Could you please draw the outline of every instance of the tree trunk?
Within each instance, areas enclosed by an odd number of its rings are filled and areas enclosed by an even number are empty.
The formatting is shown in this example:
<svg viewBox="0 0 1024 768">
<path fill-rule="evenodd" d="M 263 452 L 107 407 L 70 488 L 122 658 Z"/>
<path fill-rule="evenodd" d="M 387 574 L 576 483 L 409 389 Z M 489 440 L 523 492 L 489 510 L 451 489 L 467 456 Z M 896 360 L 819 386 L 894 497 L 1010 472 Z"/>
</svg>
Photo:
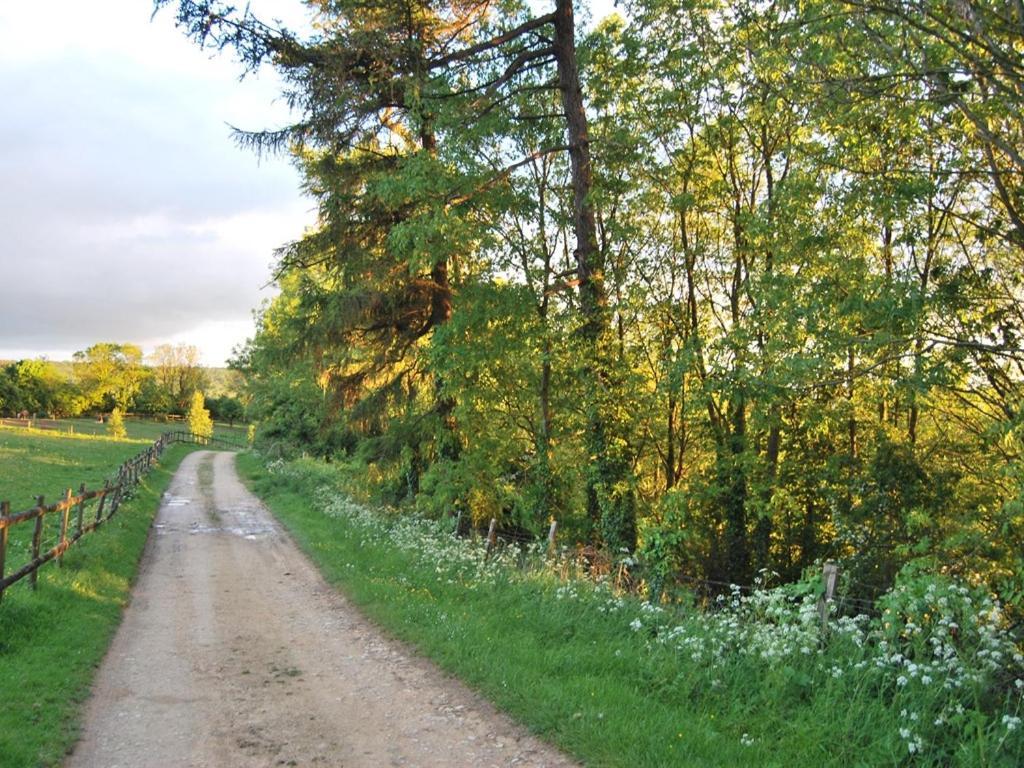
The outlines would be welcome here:
<svg viewBox="0 0 1024 768">
<path fill-rule="evenodd" d="M 767 469 L 762 499 L 762 509 L 754 533 L 755 559 L 756 569 L 770 568 L 770 547 L 773 528 L 773 518 L 771 514 L 771 501 L 777 476 L 781 437 L 780 414 L 778 406 L 773 406 L 771 416 L 772 422 L 769 428 L 766 450 Z"/>
<path fill-rule="evenodd" d="M 746 511 L 748 488 L 746 472 L 743 466 L 743 456 L 746 450 L 746 401 L 741 395 L 733 405 L 733 416 L 724 464 L 725 474 L 721 479 L 724 498 L 727 578 L 733 583 L 746 584 L 749 577 L 749 554 Z"/>
<path fill-rule="evenodd" d="M 668 400 L 666 434 L 665 474 L 666 492 L 674 487 L 676 480 L 675 469 L 676 465 L 675 454 L 675 448 L 676 434 L 675 421 L 676 399 L 670 383 L 669 385 Z"/>
<path fill-rule="evenodd" d="M 593 183 L 587 119 L 576 58 L 574 17 L 572 0 L 556 0 L 554 49 L 567 134 L 571 184 L 573 191 L 573 227 L 576 243 L 575 254 L 585 359 L 583 374 L 587 391 L 587 447 L 590 460 L 586 491 L 588 512 L 597 538 L 614 551 L 636 549 L 635 509 L 631 471 L 621 440 L 614 440 L 617 423 L 614 410 L 620 406 L 614 372 L 614 337 L 612 333 L 601 256 L 597 243 L 595 211 L 590 197 Z"/>
<path fill-rule="evenodd" d="M 443 459 L 453 461 L 457 460 L 461 452 L 454 412 L 456 403 L 454 399 L 444 393 L 444 383 L 442 377 L 435 374 L 434 385 L 434 409 L 440 423 L 440 428 L 437 438 L 437 457 Z M 430 276 L 433 283 L 433 294 L 431 298 L 431 307 L 430 328 L 435 330 L 450 320 L 452 315 L 452 297 L 447 257 L 443 256 L 436 260 L 431 269 Z M 429 116 L 422 116 L 420 135 L 422 149 L 433 157 L 437 150 L 436 136 Z"/>
</svg>

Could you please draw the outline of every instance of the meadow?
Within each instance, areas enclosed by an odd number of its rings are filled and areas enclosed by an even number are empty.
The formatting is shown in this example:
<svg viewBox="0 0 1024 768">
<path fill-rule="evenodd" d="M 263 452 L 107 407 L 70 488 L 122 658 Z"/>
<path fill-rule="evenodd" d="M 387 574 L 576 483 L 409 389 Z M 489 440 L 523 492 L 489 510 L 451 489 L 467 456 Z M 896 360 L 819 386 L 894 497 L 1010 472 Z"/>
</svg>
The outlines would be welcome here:
<svg viewBox="0 0 1024 768">
<path fill-rule="evenodd" d="M 104 479 L 111 478 L 121 463 L 138 453 L 159 436 L 155 435 L 151 440 L 137 434 L 122 440 L 83 434 L 68 435 L 39 430 L 26 430 L 11 428 L 0 428 L 0 500 L 9 501 L 13 512 L 33 506 L 37 495 L 43 494 L 48 501 L 55 501 L 68 488 L 78 489 L 82 481 L 91 489 L 102 485 Z"/>
<path fill-rule="evenodd" d="M 543 545 L 525 552 L 510 547 L 486 559 L 482 543 L 453 536 L 451 521 L 433 521 L 359 505 L 341 494 L 331 466 L 307 460 L 266 464 L 252 454 L 238 456 L 239 469 L 326 576 L 378 623 L 474 687 L 526 725 L 591 766 L 879 766 L 1020 766 L 1024 760 L 1024 730 L 1021 723 L 1024 662 L 1000 605 L 982 590 L 932 577 L 902 584 L 879 602 L 877 615 L 831 616 L 824 632 L 817 617 L 815 589 L 807 584 L 724 594 L 713 607 L 653 604 L 618 591 L 608 582 L 564 577 L 557 563 L 545 563 Z"/>
<path fill-rule="evenodd" d="M 159 501 L 180 461 L 194 448 L 189 445 L 172 445 L 112 518 L 99 529 L 83 538 L 65 554 L 63 568 L 51 563 L 40 569 L 38 591 L 31 590 L 26 579 L 5 590 L 0 609 L 0 752 L 0 765 L 11 768 L 58 765 L 77 737 L 80 704 L 87 698 L 92 677 L 119 623 Z M 17 508 L 31 505 L 32 495 L 43 492 L 56 497 L 62 489 L 85 481 L 91 488 L 113 473 L 121 462 L 140 451 L 148 442 L 77 436 L 72 437 L 4 429 L 0 431 L 0 495 Z M 17 549 L 27 525 L 11 530 L 12 551 Z"/>
</svg>

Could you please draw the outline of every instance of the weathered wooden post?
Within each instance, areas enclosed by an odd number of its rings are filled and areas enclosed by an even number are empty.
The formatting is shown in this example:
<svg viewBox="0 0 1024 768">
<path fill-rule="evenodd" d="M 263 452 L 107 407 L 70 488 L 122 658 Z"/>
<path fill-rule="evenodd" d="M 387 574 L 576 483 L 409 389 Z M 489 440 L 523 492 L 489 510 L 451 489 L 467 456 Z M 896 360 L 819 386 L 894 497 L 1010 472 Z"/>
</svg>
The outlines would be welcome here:
<svg viewBox="0 0 1024 768">
<path fill-rule="evenodd" d="M 110 509 L 107 516 L 107 520 L 114 515 L 120 503 L 122 490 L 126 481 L 126 474 L 123 466 L 117 477 L 115 485 L 113 488 L 113 495 L 111 500 Z"/>
<path fill-rule="evenodd" d="M 2 601 L 4 590 L 3 583 L 2 585 L 5 569 L 5 563 L 8 538 L 8 526 L 6 518 L 8 517 L 10 509 L 10 505 L 8 501 L 4 501 L 0 503 L 0 601 Z"/>
<path fill-rule="evenodd" d="M 85 500 L 86 490 L 86 485 L 83 481 L 80 486 L 79 493 L 79 500 L 77 506 L 77 510 L 76 539 L 81 537 L 83 533 L 84 514 L 86 499 Z"/>
<path fill-rule="evenodd" d="M 495 518 L 491 518 L 487 538 L 487 545 L 485 555 L 485 559 L 489 558 L 496 544 L 497 532 L 497 522 Z"/>
<path fill-rule="evenodd" d="M 556 550 L 557 521 L 552 520 L 547 538 L 547 555 L 550 557 L 554 555 Z"/>
<path fill-rule="evenodd" d="M 103 510 L 107 497 L 110 492 L 110 481 L 105 479 L 103 489 L 99 498 L 99 502 L 95 519 L 98 524 L 102 518 Z"/>
<path fill-rule="evenodd" d="M 36 507 L 37 515 L 35 519 L 35 526 L 32 541 L 32 562 L 34 563 L 39 558 L 42 540 L 45 508 L 44 496 L 41 495 L 36 498 Z M 33 590 L 37 589 L 38 572 L 38 568 L 34 568 L 30 575 L 30 583 Z"/>
<path fill-rule="evenodd" d="M 838 576 L 838 566 L 834 563 L 826 562 L 823 567 L 823 590 L 818 605 L 819 617 L 823 634 L 827 633 L 828 629 L 829 606 L 833 599 Z"/>
<path fill-rule="evenodd" d="M 59 542 L 58 542 L 60 549 L 57 556 L 58 566 L 63 568 L 63 557 L 67 542 L 67 532 L 73 495 L 73 490 L 67 487 L 64 498 L 59 507 L 61 515 Z"/>
</svg>

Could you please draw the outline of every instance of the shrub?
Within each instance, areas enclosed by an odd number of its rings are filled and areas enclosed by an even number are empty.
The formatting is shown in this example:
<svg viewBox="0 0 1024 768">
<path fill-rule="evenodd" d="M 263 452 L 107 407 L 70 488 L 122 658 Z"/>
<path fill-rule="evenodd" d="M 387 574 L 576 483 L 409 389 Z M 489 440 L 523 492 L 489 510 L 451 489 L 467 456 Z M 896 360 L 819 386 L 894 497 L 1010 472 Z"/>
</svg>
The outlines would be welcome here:
<svg viewBox="0 0 1024 768">
<path fill-rule="evenodd" d="M 203 439 L 209 439 L 213 433 L 213 424 L 209 412 L 205 407 L 204 397 L 201 391 L 197 391 L 193 394 L 188 414 L 188 421 L 191 432 L 197 437 Z"/>
<path fill-rule="evenodd" d="M 111 412 L 107 425 L 107 430 L 110 435 L 115 438 L 120 439 L 127 437 L 127 433 L 124 422 L 124 416 L 123 411 L 119 408 L 114 408 Z"/>
</svg>

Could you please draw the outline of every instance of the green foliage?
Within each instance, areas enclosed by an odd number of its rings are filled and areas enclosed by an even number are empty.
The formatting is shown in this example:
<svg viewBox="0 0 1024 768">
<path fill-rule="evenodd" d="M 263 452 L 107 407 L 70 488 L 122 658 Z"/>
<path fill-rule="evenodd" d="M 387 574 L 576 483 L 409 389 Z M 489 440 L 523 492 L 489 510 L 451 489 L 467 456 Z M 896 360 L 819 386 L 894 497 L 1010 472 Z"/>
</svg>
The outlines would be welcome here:
<svg viewBox="0 0 1024 768">
<path fill-rule="evenodd" d="M 107 426 L 109 435 L 115 439 L 119 439 L 127 437 L 127 432 L 124 423 L 124 416 L 123 411 L 119 408 L 114 408 L 109 415 Z"/>
<path fill-rule="evenodd" d="M 273 60 L 304 117 L 291 130 L 250 137 L 263 149 L 294 140 L 295 157 L 319 206 L 321 226 L 280 250 L 279 295 L 260 312 L 257 333 L 236 361 L 260 441 L 282 454 L 308 452 L 337 461 L 362 495 L 440 518 L 457 516 L 483 529 L 490 518 L 536 533 L 553 517 L 573 541 L 621 553 L 636 548 L 651 563 L 649 591 L 670 593 L 676 575 L 746 584 L 765 571 L 793 583 L 822 558 L 841 562 L 854 598 L 884 594 L 906 568 L 923 568 L 989 585 L 1017 606 L 1021 597 L 1022 487 L 1019 428 L 1024 397 L 1020 157 L 1020 31 L 995 6 L 979 2 L 933 9 L 886 2 L 874 5 L 641 0 L 576 40 L 593 178 L 580 179 L 578 155 L 566 152 L 566 88 L 553 88 L 566 52 L 543 49 L 564 30 L 520 7 L 432 6 L 410 16 L 403 5 L 316 4 L 325 22 L 323 38 L 277 40 L 251 16 L 208 3 L 181 2 L 179 20 L 201 43 L 233 46 L 250 67 Z"/>
<path fill-rule="evenodd" d="M 200 438 L 208 439 L 213 433 L 213 423 L 209 412 L 206 408 L 202 392 L 196 391 L 192 395 L 187 417 L 188 426 L 192 434 Z"/>
<path fill-rule="evenodd" d="M 157 346 L 149 358 L 151 369 L 151 398 L 146 404 L 147 408 L 138 410 L 148 413 L 169 413 L 184 414 L 189 405 L 195 391 L 205 391 L 208 386 L 208 375 L 199 363 L 200 356 L 197 347 L 181 344 L 175 345 L 163 344 Z"/>
<path fill-rule="evenodd" d="M 108 411 L 116 407 L 129 410 L 140 390 L 145 375 L 142 365 L 142 352 L 138 346 L 131 344 L 104 343 L 95 344 L 74 355 L 76 376 L 81 393 L 81 410 L 98 409 Z"/>
<path fill-rule="evenodd" d="M 15 416 L 26 412 L 32 416 L 48 416 L 61 417 L 76 413 L 76 394 L 74 386 L 63 376 L 53 364 L 43 360 L 23 360 L 16 363 L 10 363 L 0 368 L 0 415 Z"/>
<path fill-rule="evenodd" d="M 245 415 L 245 408 L 242 402 L 239 398 L 226 395 L 221 397 L 207 398 L 206 404 L 213 420 L 218 421 L 225 421 L 232 425 L 237 421 L 244 419 Z"/>
<path fill-rule="evenodd" d="M 158 346 L 144 365 L 141 349 L 131 344 L 100 343 L 74 355 L 74 363 L 54 363 L 43 359 L 29 360 L 0 364 L 0 416 L 16 416 L 26 414 L 33 418 L 63 419 L 89 413 L 106 413 L 116 407 L 124 412 L 166 418 L 169 414 L 183 415 L 187 409 L 192 393 L 198 389 L 213 393 L 218 403 L 224 402 L 225 420 L 232 421 L 243 418 L 244 404 L 238 399 L 239 375 L 236 371 L 200 367 L 197 347 L 182 344 Z"/>
</svg>

